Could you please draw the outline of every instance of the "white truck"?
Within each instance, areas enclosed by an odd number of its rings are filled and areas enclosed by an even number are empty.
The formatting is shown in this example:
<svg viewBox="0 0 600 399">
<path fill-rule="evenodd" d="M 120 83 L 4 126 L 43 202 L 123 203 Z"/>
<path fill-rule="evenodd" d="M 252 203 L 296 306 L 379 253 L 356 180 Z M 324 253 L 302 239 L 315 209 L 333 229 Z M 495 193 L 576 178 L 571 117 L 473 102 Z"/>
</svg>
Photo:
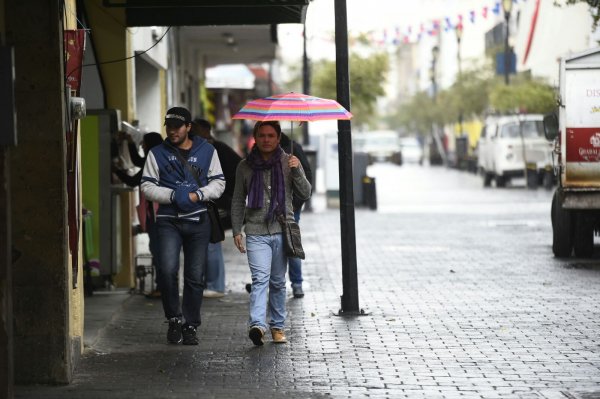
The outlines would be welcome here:
<svg viewBox="0 0 600 399">
<path fill-rule="evenodd" d="M 555 170 L 559 178 L 558 185 L 552 201 L 551 214 L 553 233 L 553 252 L 556 257 L 569 257 L 573 253 L 578 257 L 591 257 L 594 250 L 594 235 L 600 231 L 600 47 L 563 58 L 560 62 L 558 115 L 547 115 L 544 119 L 544 127 L 546 138 L 555 142 L 554 151 L 557 159 Z"/>
</svg>

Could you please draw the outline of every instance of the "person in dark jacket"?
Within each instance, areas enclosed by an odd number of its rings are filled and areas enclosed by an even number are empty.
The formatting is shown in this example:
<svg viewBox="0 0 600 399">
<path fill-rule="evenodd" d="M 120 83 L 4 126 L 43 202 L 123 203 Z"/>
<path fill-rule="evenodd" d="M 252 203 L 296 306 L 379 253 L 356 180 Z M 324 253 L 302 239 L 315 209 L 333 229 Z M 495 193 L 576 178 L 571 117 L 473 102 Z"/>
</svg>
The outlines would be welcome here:
<svg viewBox="0 0 600 399">
<path fill-rule="evenodd" d="M 301 145 L 295 141 L 291 140 L 286 134 L 282 133 L 280 144 L 283 150 L 288 154 L 292 154 L 298 158 L 301 164 L 308 182 L 313 186 L 313 176 L 309 161 L 308 160 Z M 304 293 L 302 285 L 303 280 L 302 275 L 302 268 L 301 259 L 297 258 L 288 258 L 288 274 L 291 284 L 293 295 L 296 298 L 300 298 L 304 297 Z M 299 223 L 301 211 L 305 201 L 299 197 L 294 192 L 292 202 L 295 222 Z"/>
<path fill-rule="evenodd" d="M 220 214 L 224 213 L 227 216 L 222 220 L 224 228 L 231 228 L 231 219 L 230 214 L 232 197 L 235 185 L 235 175 L 237 167 L 242 158 L 229 146 L 223 142 L 216 140 L 211 133 L 212 126 L 207 120 L 201 119 L 195 119 L 192 130 L 194 134 L 205 139 L 215 147 L 221 164 L 226 183 L 225 189 L 223 194 L 215 203 L 220 210 Z M 225 296 L 225 268 L 221 242 L 216 243 L 209 243 L 207 259 L 206 278 L 205 290 L 203 296 L 207 298 L 217 298 Z"/>
<path fill-rule="evenodd" d="M 203 296 L 206 259 L 211 229 L 210 221 L 207 215 L 207 202 L 218 199 L 224 191 L 225 181 L 217 153 L 214 147 L 201 137 L 188 137 L 192 124 L 190 111 L 182 107 L 173 107 L 167 111 L 165 118 L 167 138 L 162 144 L 150 150 L 143 172 L 141 188 L 146 198 L 159 204 L 156 216 L 159 241 L 159 249 L 158 276 L 160 284 L 164 314 L 169 323 L 167 342 L 175 344 L 198 345 L 197 328 L 201 323 L 200 312 Z M 182 247 L 184 255 L 184 278 L 183 299 L 181 305 L 179 298 L 179 281 L 178 277 L 180 254 Z"/>
</svg>

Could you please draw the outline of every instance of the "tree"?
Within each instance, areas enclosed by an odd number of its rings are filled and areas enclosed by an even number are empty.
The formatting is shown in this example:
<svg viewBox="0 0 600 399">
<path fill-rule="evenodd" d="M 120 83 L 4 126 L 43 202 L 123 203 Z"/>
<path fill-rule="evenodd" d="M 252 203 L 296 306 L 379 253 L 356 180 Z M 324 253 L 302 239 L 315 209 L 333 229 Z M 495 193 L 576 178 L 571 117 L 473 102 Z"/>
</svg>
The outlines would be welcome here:
<svg viewBox="0 0 600 399">
<path fill-rule="evenodd" d="M 444 124 L 457 122 L 460 116 L 465 120 L 481 117 L 488 108 L 490 90 L 493 85 L 494 79 L 489 65 L 480 65 L 476 64 L 465 70 L 454 84 L 449 88 L 438 93 L 435 100 L 426 92 L 420 92 L 414 95 L 408 102 L 399 105 L 397 113 L 388 117 L 387 120 L 390 126 L 402 127 L 409 132 L 425 135 L 431 131 L 432 124 Z"/>
<path fill-rule="evenodd" d="M 515 77 L 510 85 L 505 85 L 499 77 L 493 76 L 490 66 L 480 66 L 464 72 L 461 76 L 451 87 L 438 93 L 434 100 L 427 92 L 420 92 L 416 94 L 406 103 L 399 106 L 397 113 L 387 119 L 391 126 L 402 127 L 409 132 L 421 135 L 428 135 L 433 124 L 444 125 L 458 122 L 462 115 L 463 120 L 482 119 L 487 112 L 512 113 L 516 111 L 531 113 L 549 113 L 556 107 L 556 99 L 555 90 L 549 85 L 541 81 L 522 76 Z"/>
<path fill-rule="evenodd" d="M 355 125 L 367 125 L 373 122 L 377 116 L 376 107 L 377 98 L 385 94 L 383 86 L 389 67 L 387 55 L 383 53 L 378 53 L 367 58 L 363 58 L 356 54 L 351 54 L 349 62 L 350 82 L 351 110 L 354 116 L 352 120 Z M 336 99 L 337 95 L 336 86 L 336 66 L 335 61 L 321 61 L 313 65 L 312 94 L 319 97 Z"/>
<path fill-rule="evenodd" d="M 556 97 L 555 90 L 550 86 L 542 82 L 533 80 L 525 80 L 527 81 L 514 82 L 517 84 L 505 85 L 500 83 L 495 85 L 490 93 L 490 104 L 492 108 L 499 112 L 504 113 L 516 111 L 530 113 L 549 113 L 556 107 Z"/>
</svg>

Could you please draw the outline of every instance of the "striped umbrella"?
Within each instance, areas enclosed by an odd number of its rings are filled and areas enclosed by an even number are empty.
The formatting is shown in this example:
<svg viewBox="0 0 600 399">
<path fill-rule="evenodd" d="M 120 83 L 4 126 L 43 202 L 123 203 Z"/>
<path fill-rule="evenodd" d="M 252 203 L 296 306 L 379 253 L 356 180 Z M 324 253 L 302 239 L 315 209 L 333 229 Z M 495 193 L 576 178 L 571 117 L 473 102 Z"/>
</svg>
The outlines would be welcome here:
<svg viewBox="0 0 600 399">
<path fill-rule="evenodd" d="M 275 95 L 250 101 L 237 113 L 231 118 L 236 119 L 247 119 L 259 121 L 292 121 L 305 122 L 325 120 L 348 120 L 352 118 L 352 114 L 334 100 L 321 98 L 298 93 L 288 93 L 286 94 Z"/>
</svg>

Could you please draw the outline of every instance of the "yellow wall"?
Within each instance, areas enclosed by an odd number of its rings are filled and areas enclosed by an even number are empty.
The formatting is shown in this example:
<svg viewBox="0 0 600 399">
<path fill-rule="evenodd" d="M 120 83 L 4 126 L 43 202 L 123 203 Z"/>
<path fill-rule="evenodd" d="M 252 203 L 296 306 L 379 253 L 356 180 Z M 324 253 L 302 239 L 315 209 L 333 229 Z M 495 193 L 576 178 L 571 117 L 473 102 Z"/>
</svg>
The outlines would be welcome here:
<svg viewBox="0 0 600 399">
<path fill-rule="evenodd" d="M 120 109 L 122 120 L 131 121 L 135 118 L 133 110 L 134 99 L 132 94 L 134 85 L 133 78 L 133 60 L 129 58 L 133 55 L 130 44 L 130 35 L 125 23 L 125 8 L 117 7 L 111 8 L 102 6 L 102 0 L 88 0 L 84 2 L 94 43 L 97 59 L 103 80 L 108 108 Z M 119 62 L 111 62 L 111 61 L 123 60 Z"/>
<path fill-rule="evenodd" d="M 69 301 L 69 334 L 72 338 L 79 337 L 80 347 L 80 352 L 83 351 L 84 310 L 83 275 L 83 260 L 82 253 L 83 249 L 82 244 L 82 227 L 80 221 L 79 230 L 79 248 L 77 252 L 79 257 L 78 264 L 77 288 L 71 290 L 71 294 L 68 299 Z M 76 13 L 76 0 L 67 0 L 65 3 L 65 8 L 67 11 L 64 22 L 64 29 L 71 30 L 81 28 L 77 26 Z M 73 281 L 73 270 L 69 267 L 68 273 L 69 277 L 69 281 Z M 79 155 L 80 153 L 80 147 L 77 151 L 78 155 L 77 163 L 80 169 L 81 164 Z M 77 181 L 79 193 L 81 191 L 81 181 Z M 69 265 L 73 261 L 69 256 Z M 80 134 L 78 125 L 77 134 Z M 81 214 L 78 220 L 82 220 Z M 80 203 L 78 208 L 81 209 Z"/>
<path fill-rule="evenodd" d="M 104 86 L 107 105 L 108 109 L 117 109 L 121 111 L 121 117 L 123 121 L 131 122 L 136 118 L 134 110 L 134 90 L 135 86 L 133 52 L 131 46 L 131 34 L 126 26 L 124 8 L 118 7 L 103 7 L 102 0 L 88 0 L 84 2 L 89 20 L 89 27 L 92 32 L 97 59 Z M 121 271 L 112 279 L 118 287 L 127 287 L 131 288 L 135 286 L 133 258 L 134 250 L 134 245 L 131 227 L 134 211 L 132 193 L 125 193 L 120 196 L 121 206 Z"/>
</svg>

